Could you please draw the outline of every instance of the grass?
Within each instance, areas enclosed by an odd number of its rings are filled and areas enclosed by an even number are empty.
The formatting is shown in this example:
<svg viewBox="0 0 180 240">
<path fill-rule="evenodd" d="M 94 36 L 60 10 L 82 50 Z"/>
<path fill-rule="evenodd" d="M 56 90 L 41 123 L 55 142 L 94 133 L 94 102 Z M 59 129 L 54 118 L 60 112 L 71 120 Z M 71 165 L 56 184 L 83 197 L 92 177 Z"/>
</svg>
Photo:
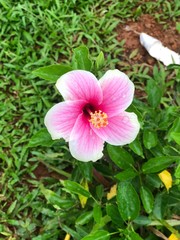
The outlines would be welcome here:
<svg viewBox="0 0 180 240">
<path fill-rule="evenodd" d="M 72 229 L 73 222 L 78 216 L 78 209 L 74 208 L 69 211 L 58 211 L 58 207 L 53 208 L 48 200 L 41 183 L 58 195 L 62 194 L 64 198 L 66 194 L 62 189 L 62 185 L 57 178 L 48 173 L 55 170 L 59 179 L 63 178 L 63 169 L 73 170 L 72 180 L 78 179 L 80 163 L 72 160 L 65 142 L 58 142 L 51 148 L 44 148 L 40 146 L 29 148 L 28 144 L 33 135 L 44 127 L 43 119 L 46 112 L 54 103 L 59 101 L 59 96 L 51 84 L 32 75 L 32 71 L 39 67 L 55 63 L 69 63 L 72 57 L 73 49 L 84 43 L 88 46 L 93 57 L 97 56 L 100 51 L 104 52 L 106 61 L 105 68 L 114 68 L 123 52 L 123 43 L 117 42 L 115 29 L 119 22 L 124 22 L 130 18 L 136 20 L 144 11 L 163 21 L 170 17 L 174 22 L 179 16 L 179 1 L 173 2 L 165 1 L 147 2 L 142 4 L 138 1 L 127 0 L 123 1 L 96 1 L 92 0 L 84 1 L 80 0 L 64 1 L 53 0 L 13 1 L 0 0 L 0 20 L 1 24 L 0 35 L 1 42 L 0 47 L 0 72 L 1 76 L 0 88 L 1 92 L 0 119 L 0 176 L 1 189 L 0 200 L 1 204 L 0 213 L 0 239 L 14 240 L 19 239 L 31 239 L 35 240 L 44 239 L 61 239 L 65 238 L 65 232 L 69 232 L 72 236 L 76 236 Z M 44 160 L 49 170 L 45 178 L 39 180 L 35 175 L 34 171 Z M 96 185 L 96 195 L 101 195 L 102 185 Z M 163 12 L 157 13 L 156 8 L 163 5 Z M 79 234 L 86 230 L 78 226 L 77 230 Z M 131 76 L 136 71 L 128 67 Z M 138 70 L 137 76 L 143 76 L 142 71 Z M 173 88 L 168 95 L 173 99 Z M 164 105 L 168 104 L 169 98 L 164 100 Z M 73 201 L 71 207 L 78 203 Z M 71 214 L 71 218 L 68 224 L 69 214 Z"/>
</svg>

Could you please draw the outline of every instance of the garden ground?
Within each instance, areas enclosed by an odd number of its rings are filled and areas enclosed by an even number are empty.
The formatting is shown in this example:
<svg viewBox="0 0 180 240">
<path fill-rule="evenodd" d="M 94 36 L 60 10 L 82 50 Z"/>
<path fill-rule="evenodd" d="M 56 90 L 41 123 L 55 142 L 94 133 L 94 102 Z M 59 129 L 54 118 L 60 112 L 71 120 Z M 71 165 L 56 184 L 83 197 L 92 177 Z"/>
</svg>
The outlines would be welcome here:
<svg viewBox="0 0 180 240">
<path fill-rule="evenodd" d="M 172 70 L 167 70 L 153 59 L 140 44 L 137 32 L 145 32 L 161 40 L 163 44 L 173 50 L 179 52 L 180 48 L 179 36 L 180 28 L 179 18 L 180 14 L 180 1 L 166 1 L 162 0 L 141 2 L 137 0 L 111 1 L 78 0 L 66 1 L 51 0 L 45 1 L 8 1 L 0 0 L 0 26 L 0 73 L 1 77 L 0 88 L 1 94 L 0 117 L 0 204 L 0 239 L 11 240 L 28 240 L 65 239 L 66 233 L 70 233 L 72 239 L 80 239 L 91 232 L 91 229 L 112 232 L 111 239 L 134 239 L 138 237 L 131 234 L 132 227 L 146 240 L 157 240 L 158 231 L 167 236 L 175 230 L 174 226 L 156 225 L 155 220 L 152 222 L 155 232 L 146 227 L 147 216 L 151 215 L 142 208 L 139 222 L 120 222 L 116 225 L 117 210 L 115 198 L 111 202 L 107 202 L 106 195 L 112 185 L 119 181 L 114 176 L 122 170 L 116 163 L 112 162 L 105 151 L 105 158 L 93 165 L 94 171 L 94 177 L 92 177 L 91 165 L 83 165 L 71 157 L 67 144 L 63 141 L 52 143 L 45 133 L 44 124 L 44 117 L 49 108 L 54 104 L 62 100 L 54 87 L 54 83 L 39 79 L 31 72 L 38 68 L 58 63 L 71 64 L 73 49 L 83 44 L 88 47 L 93 60 L 95 60 L 101 50 L 105 57 L 103 68 L 95 72 L 99 78 L 106 70 L 116 68 L 127 73 L 136 86 L 136 99 L 142 101 L 146 106 L 135 100 L 135 106 L 141 114 L 143 125 L 139 139 L 143 147 L 143 152 L 137 152 L 133 146 L 125 148 L 135 159 L 135 168 L 140 169 L 142 165 L 152 157 L 167 156 L 179 157 L 179 148 L 170 134 L 179 124 L 178 120 L 179 90 L 179 80 L 178 69 Z M 155 173 L 146 174 L 144 181 L 150 183 L 149 187 L 154 196 L 156 204 L 153 213 L 157 218 L 178 220 L 179 210 L 178 172 L 176 170 L 177 164 L 173 162 L 171 166 L 166 164 L 173 176 L 173 187 L 169 195 Z M 88 199 L 85 209 L 81 208 L 76 194 L 70 192 L 58 181 L 68 178 L 81 184 L 88 189 L 84 182 L 88 181 L 90 191 L 100 204 L 101 208 L 93 202 L 92 198 Z M 147 78 L 150 85 L 155 79 L 158 87 L 163 89 L 162 97 L 158 95 L 159 103 L 153 102 L 154 96 L 150 90 L 152 86 L 148 86 Z M 143 143 L 144 131 L 149 129 L 153 137 L 149 145 Z M 135 181 L 134 188 L 138 189 L 140 183 Z M 39 140 L 32 137 L 39 133 Z M 99 216 L 93 212 L 93 208 L 98 212 Z M 138 225 L 143 218 L 143 224 Z"/>
</svg>

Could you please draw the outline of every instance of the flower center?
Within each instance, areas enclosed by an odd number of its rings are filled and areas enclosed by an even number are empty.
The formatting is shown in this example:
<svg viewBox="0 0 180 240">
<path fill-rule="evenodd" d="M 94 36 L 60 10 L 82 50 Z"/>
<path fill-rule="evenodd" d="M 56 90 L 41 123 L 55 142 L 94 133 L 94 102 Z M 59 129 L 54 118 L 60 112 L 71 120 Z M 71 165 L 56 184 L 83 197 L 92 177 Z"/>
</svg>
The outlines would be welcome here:
<svg viewBox="0 0 180 240">
<path fill-rule="evenodd" d="M 106 113 L 105 113 L 100 110 L 97 110 L 99 111 L 95 111 L 93 114 L 91 111 L 90 116 L 89 122 L 91 122 L 94 127 L 97 128 L 106 127 L 108 124 L 108 117 Z"/>
</svg>

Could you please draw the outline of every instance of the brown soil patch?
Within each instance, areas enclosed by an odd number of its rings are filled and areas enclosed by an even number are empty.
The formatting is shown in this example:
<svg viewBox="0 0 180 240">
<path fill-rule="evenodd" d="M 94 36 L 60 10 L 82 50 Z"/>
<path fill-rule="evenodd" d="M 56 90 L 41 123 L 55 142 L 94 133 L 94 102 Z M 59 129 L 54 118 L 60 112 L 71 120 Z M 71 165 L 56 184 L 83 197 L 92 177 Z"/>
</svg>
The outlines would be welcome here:
<svg viewBox="0 0 180 240">
<path fill-rule="evenodd" d="M 138 53 L 133 57 L 133 61 L 131 58 L 131 63 L 146 63 L 152 65 L 156 62 L 147 52 L 141 44 L 140 45 L 139 37 L 138 33 L 144 32 L 160 40 L 163 44 L 165 46 L 179 53 L 180 49 L 180 36 L 176 30 L 175 23 L 169 21 L 166 25 L 160 24 L 151 16 L 147 14 L 143 14 L 136 22 L 133 21 L 129 21 L 125 23 L 118 25 L 117 30 L 118 35 L 117 37 L 118 41 L 122 41 L 124 38 L 125 42 L 124 48 L 125 50 L 125 58 L 129 58 L 129 57 L 133 50 L 138 49 Z M 167 29 L 164 28 L 167 27 Z"/>
<path fill-rule="evenodd" d="M 51 174 L 47 168 L 41 163 L 39 163 L 37 167 L 33 172 L 38 180 L 39 179 L 40 179 L 44 177 L 51 177 Z"/>
<path fill-rule="evenodd" d="M 41 163 L 39 163 L 37 167 L 33 172 L 38 180 L 40 180 L 42 178 L 51 177 L 57 179 L 65 179 L 65 177 L 49 169 L 44 165 Z"/>
</svg>

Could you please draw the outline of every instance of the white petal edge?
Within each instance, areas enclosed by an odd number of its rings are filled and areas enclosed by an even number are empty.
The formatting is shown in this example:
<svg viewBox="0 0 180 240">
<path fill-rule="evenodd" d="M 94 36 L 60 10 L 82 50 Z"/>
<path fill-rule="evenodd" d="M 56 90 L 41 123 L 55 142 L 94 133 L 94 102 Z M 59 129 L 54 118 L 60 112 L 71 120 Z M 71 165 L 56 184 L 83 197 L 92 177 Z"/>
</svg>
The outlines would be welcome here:
<svg viewBox="0 0 180 240">
<path fill-rule="evenodd" d="M 68 141 L 72 130 L 76 121 L 78 117 L 82 112 L 83 106 L 87 103 L 84 101 L 78 100 L 80 101 L 68 101 L 59 103 L 53 106 L 46 114 L 44 121 L 45 125 L 53 140 L 63 138 L 67 141 Z"/>
</svg>

